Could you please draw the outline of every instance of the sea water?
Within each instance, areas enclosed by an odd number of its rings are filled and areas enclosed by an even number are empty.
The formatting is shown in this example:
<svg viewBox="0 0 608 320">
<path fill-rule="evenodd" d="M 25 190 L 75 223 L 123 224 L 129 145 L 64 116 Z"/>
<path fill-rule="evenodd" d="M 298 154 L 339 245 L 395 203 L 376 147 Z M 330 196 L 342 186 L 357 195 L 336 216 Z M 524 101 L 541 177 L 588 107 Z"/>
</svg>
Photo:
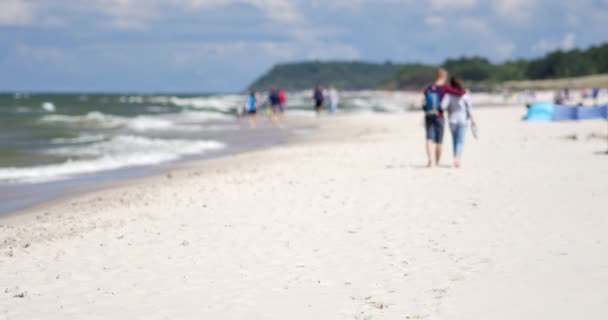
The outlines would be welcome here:
<svg viewBox="0 0 608 320">
<path fill-rule="evenodd" d="M 235 117 L 236 111 L 246 100 L 246 95 L 240 94 L 177 95 L 131 94 L 48 94 L 0 93 L 0 212 L 9 211 L 65 192 L 67 187 L 80 189 L 85 185 L 155 172 L 157 166 L 186 159 L 194 159 L 283 142 L 286 132 L 272 128 L 257 130 L 254 134 L 248 127 L 246 121 L 238 122 Z M 347 112 L 380 112 L 404 110 L 409 106 L 401 93 L 370 92 L 342 92 L 341 109 Z M 288 93 L 288 114 L 297 117 L 313 117 L 311 91 Z"/>
</svg>

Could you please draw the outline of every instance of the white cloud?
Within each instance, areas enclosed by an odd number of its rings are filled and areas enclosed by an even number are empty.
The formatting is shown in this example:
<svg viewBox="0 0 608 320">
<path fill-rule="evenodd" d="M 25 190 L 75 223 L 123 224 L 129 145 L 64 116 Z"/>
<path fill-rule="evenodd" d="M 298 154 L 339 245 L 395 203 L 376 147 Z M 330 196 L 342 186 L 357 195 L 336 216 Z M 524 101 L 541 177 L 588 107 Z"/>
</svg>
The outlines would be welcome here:
<svg viewBox="0 0 608 320">
<path fill-rule="evenodd" d="M 195 9 L 207 7 L 212 7 L 225 6 L 233 4 L 246 4 L 254 7 L 263 12 L 270 18 L 276 21 L 287 22 L 292 22 L 301 20 L 302 18 L 294 1 L 284 0 L 171 0 L 171 3 L 187 9 Z"/>
<path fill-rule="evenodd" d="M 570 50 L 574 48 L 576 40 L 576 34 L 572 32 L 567 32 L 569 33 L 564 34 L 563 38 L 559 40 L 542 39 L 537 42 L 532 48 L 533 51 L 543 53 L 559 49 L 564 50 Z"/>
<path fill-rule="evenodd" d="M 227 43 L 215 43 L 193 44 L 168 44 L 167 48 L 172 52 L 172 61 L 178 66 L 183 66 L 187 67 L 205 60 L 211 60 L 231 58 L 244 54 L 250 45 L 242 40 L 237 42 Z"/>
<path fill-rule="evenodd" d="M 110 19 L 106 24 L 112 28 L 126 30 L 144 30 L 150 21 L 161 16 L 162 14 L 155 2 L 150 0 L 97 0 L 93 3 L 89 3 L 84 7 L 80 8 L 84 10 L 92 10 L 97 13 L 100 13 Z"/>
<path fill-rule="evenodd" d="M 570 50 L 574 48 L 575 43 L 576 39 L 576 35 L 572 32 L 570 32 L 566 34 L 565 33 L 564 37 L 561 42 L 561 48 L 565 50 Z"/>
<path fill-rule="evenodd" d="M 28 3 L 24 1 L 20 0 L 0 0 L 0 25 L 25 25 L 29 24 L 33 22 L 33 7 Z"/>
<path fill-rule="evenodd" d="M 477 4 L 477 0 L 430 0 L 431 4 L 432 7 L 436 9 L 449 8 L 469 8 L 474 6 Z"/>
<path fill-rule="evenodd" d="M 310 0 L 309 3 L 313 8 L 323 9 L 342 10 L 358 11 L 364 9 L 369 0 L 333 0 L 329 1 L 321 0 Z"/>
<path fill-rule="evenodd" d="M 291 28 L 281 31 L 294 41 L 316 41 L 322 38 L 332 38 L 344 35 L 351 34 L 350 30 L 344 28 L 330 27 L 308 27 L 304 28 Z"/>
<path fill-rule="evenodd" d="M 72 2 L 65 4 L 58 0 L 52 0 L 36 2 L 32 0 L 0 0 L 0 24 L 28 24 L 35 21 L 39 24 L 52 25 L 64 24 L 63 19 L 75 21 L 79 17 L 99 16 L 103 18 L 98 24 L 112 29 L 125 30 L 137 30 L 141 31 L 149 29 L 151 25 L 176 17 L 201 15 L 201 10 L 208 8 L 219 8 L 235 4 L 249 5 L 257 9 L 255 13 L 260 12 L 273 21 L 290 23 L 302 21 L 303 17 L 293 1 L 285 0 L 95 0 Z M 33 14 L 34 4 L 38 10 L 39 15 L 34 18 Z"/>
<path fill-rule="evenodd" d="M 302 42 L 298 41 L 286 42 L 264 41 L 237 41 L 239 42 L 225 43 L 183 44 L 168 44 L 167 47 L 172 53 L 172 61 L 178 66 L 190 66 L 204 61 L 217 60 L 225 61 L 227 59 L 241 62 L 246 61 L 250 61 L 255 64 L 258 59 L 280 62 L 299 60 L 320 60 L 343 59 L 351 60 L 361 58 L 360 52 L 352 46 L 342 43 L 328 43 L 312 41 Z"/>
<path fill-rule="evenodd" d="M 524 22 L 529 20 L 533 15 L 536 5 L 538 1 L 530 0 L 494 0 L 493 5 L 494 5 L 494 9 L 498 16 L 502 17 L 502 18 L 516 22 Z"/>
<path fill-rule="evenodd" d="M 432 26 L 443 25 L 445 21 L 445 20 L 443 17 L 439 16 L 427 16 L 425 19 L 425 23 L 428 25 Z"/>
<path fill-rule="evenodd" d="M 464 18 L 459 20 L 459 26 L 464 30 L 469 32 L 473 32 L 477 34 L 486 34 L 491 32 L 491 30 L 487 23 L 485 21 L 475 18 Z"/>
</svg>

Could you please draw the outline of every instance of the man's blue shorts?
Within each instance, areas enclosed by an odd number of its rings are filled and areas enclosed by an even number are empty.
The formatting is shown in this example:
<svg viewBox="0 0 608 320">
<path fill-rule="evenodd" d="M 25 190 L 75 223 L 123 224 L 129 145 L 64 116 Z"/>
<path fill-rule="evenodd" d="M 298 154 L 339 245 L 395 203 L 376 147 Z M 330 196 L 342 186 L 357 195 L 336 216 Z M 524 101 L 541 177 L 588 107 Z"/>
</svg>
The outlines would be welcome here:
<svg viewBox="0 0 608 320">
<path fill-rule="evenodd" d="M 437 115 L 425 115 L 425 121 L 426 137 L 427 141 L 431 141 L 437 144 L 442 144 L 444 134 L 445 122 L 443 116 Z"/>
</svg>

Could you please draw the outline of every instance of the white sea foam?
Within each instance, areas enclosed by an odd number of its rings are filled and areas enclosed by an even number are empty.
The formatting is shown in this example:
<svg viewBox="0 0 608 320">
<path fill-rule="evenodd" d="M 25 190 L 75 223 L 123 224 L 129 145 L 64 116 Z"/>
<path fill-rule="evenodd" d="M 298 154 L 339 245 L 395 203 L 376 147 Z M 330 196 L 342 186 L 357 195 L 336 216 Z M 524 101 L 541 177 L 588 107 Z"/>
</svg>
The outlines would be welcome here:
<svg viewBox="0 0 608 320">
<path fill-rule="evenodd" d="M 31 167 L 9 168 L 0 168 L 0 181 L 21 182 L 38 182 L 56 180 L 78 175 L 135 166 L 153 165 L 175 160 L 187 155 L 201 154 L 207 151 L 223 149 L 225 145 L 216 141 L 178 140 L 154 139 L 137 136 L 117 136 L 111 139 L 85 145 L 58 148 L 48 151 L 53 154 L 71 156 L 81 160 L 69 160 L 64 163 Z M 90 159 L 81 159 L 85 156 Z"/>
<path fill-rule="evenodd" d="M 47 111 L 48 112 L 55 112 L 56 108 L 54 104 L 51 102 L 43 102 L 41 106 L 43 110 Z"/>
<path fill-rule="evenodd" d="M 203 127 L 204 131 L 236 131 L 242 129 L 240 128 L 242 127 L 237 124 L 229 124 L 227 125 L 208 125 Z"/>
<path fill-rule="evenodd" d="M 64 115 L 56 114 L 43 116 L 40 121 L 50 123 L 63 123 L 81 127 L 104 128 L 108 129 L 117 128 L 125 128 L 135 132 L 158 131 L 193 131 L 200 130 L 203 128 L 192 122 L 202 122 L 233 119 L 232 117 L 216 112 L 190 111 L 184 111 L 179 113 L 158 115 L 141 115 L 133 118 L 104 114 L 98 111 L 94 111 L 83 115 Z"/>
<path fill-rule="evenodd" d="M 227 119 L 227 116 L 218 113 L 202 112 L 181 112 L 183 113 L 169 114 L 161 116 L 139 116 L 129 119 L 126 126 L 129 130 L 137 132 L 158 131 L 168 131 L 183 132 L 203 130 L 204 128 L 199 122 L 203 123 L 214 120 L 222 120 Z"/>
<path fill-rule="evenodd" d="M 41 122 L 58 123 L 65 123 L 79 125 L 100 127 L 103 128 L 113 128 L 123 126 L 128 122 L 128 118 L 123 117 L 104 114 L 97 111 L 87 113 L 86 115 L 59 115 L 61 114 L 48 115 L 41 118 Z"/>
<path fill-rule="evenodd" d="M 127 122 L 127 127 L 132 130 L 140 132 L 149 131 L 156 131 L 167 130 L 171 129 L 176 125 L 172 121 L 165 119 L 147 116 L 139 116 L 131 119 Z"/>
<path fill-rule="evenodd" d="M 103 135 L 97 134 L 82 134 L 78 136 L 73 138 L 55 138 L 51 140 L 51 143 L 56 144 L 77 144 L 86 143 L 97 142 L 105 140 L 107 138 Z"/>
<path fill-rule="evenodd" d="M 224 95 L 220 96 L 198 97 L 162 97 L 164 96 L 150 98 L 150 103 L 171 104 L 176 106 L 197 109 L 211 109 L 223 112 L 227 112 L 236 107 L 242 105 L 245 100 L 245 96 L 241 95 Z"/>
<path fill-rule="evenodd" d="M 179 112 L 178 116 L 181 121 L 188 122 L 194 121 L 199 122 L 213 121 L 220 120 L 230 120 L 234 119 L 234 116 L 229 115 L 216 112 L 212 112 L 190 111 L 184 111 L 180 113 Z"/>
</svg>

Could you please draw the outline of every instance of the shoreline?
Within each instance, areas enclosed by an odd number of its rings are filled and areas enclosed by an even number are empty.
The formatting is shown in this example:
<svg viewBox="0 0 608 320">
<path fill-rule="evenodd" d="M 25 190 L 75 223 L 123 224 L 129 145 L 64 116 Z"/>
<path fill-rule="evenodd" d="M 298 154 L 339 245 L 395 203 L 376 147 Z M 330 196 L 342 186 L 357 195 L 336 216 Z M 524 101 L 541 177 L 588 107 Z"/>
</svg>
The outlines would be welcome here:
<svg viewBox="0 0 608 320">
<path fill-rule="evenodd" d="M 270 127 L 261 128 L 262 136 L 286 130 L 285 141 L 267 143 L 255 136 L 254 146 L 245 147 L 239 146 L 199 156 L 193 156 L 176 161 L 164 163 L 154 166 L 146 166 L 130 167 L 102 172 L 102 174 L 113 176 L 117 174 L 117 179 L 105 179 L 95 182 L 83 183 L 84 190 L 78 190 L 74 188 L 68 188 L 65 194 L 57 196 L 51 196 L 45 200 L 36 201 L 29 205 L 24 206 L 12 211 L 0 212 L 0 225 L 10 220 L 19 220 L 19 217 L 30 215 L 59 205 L 66 204 L 80 197 L 85 197 L 114 190 L 138 186 L 151 181 L 156 181 L 174 172 L 179 172 L 201 167 L 207 169 L 212 168 L 221 169 L 227 165 L 231 158 L 256 154 L 266 152 L 275 148 L 287 147 L 304 143 L 320 142 L 316 136 L 321 135 L 319 126 L 321 122 L 331 125 L 335 120 L 342 121 L 350 117 L 357 117 L 357 114 L 347 114 L 331 115 L 326 115 L 321 119 L 311 119 L 297 116 L 291 117 L 288 121 L 293 126 L 289 129 L 282 129 Z M 307 136 L 295 134 L 299 130 L 305 130 Z M 50 184 L 57 183 L 62 184 L 63 180 L 49 182 Z M 128 173 L 119 174 L 124 171 Z M 244 130 L 251 130 L 249 127 Z M 130 171 L 137 171 L 131 174 Z"/>
<path fill-rule="evenodd" d="M 586 138 L 595 131 L 605 132 L 605 122 L 565 123 L 521 123 L 522 108 L 478 109 L 475 114 L 480 128 L 480 140 L 467 139 L 463 169 L 446 168 L 451 160 L 447 134 L 443 167 L 425 169 L 424 137 L 419 114 L 363 114 L 321 119 L 318 131 L 286 145 L 182 165 L 165 174 L 90 193 L 7 218 L 0 217 L 0 283 L 4 284 L 0 306 L 7 318 L 77 319 L 82 317 L 109 318 L 309 319 L 314 318 L 449 319 L 570 319 L 583 313 L 588 319 L 601 319 L 608 311 L 604 303 L 608 297 L 602 286 L 608 279 L 608 257 L 597 253 L 608 250 L 604 201 L 608 189 L 606 157 L 594 153 L 605 150 L 605 141 Z"/>
<path fill-rule="evenodd" d="M 44 211 L 49 208 L 68 203 L 81 197 L 89 197 L 100 193 L 110 192 L 121 189 L 140 186 L 147 182 L 156 181 L 174 173 L 188 170 L 194 167 L 205 166 L 210 168 L 221 168 L 225 166 L 227 161 L 236 156 L 245 156 L 251 154 L 262 153 L 277 147 L 285 146 L 288 144 L 275 144 L 275 145 L 242 150 L 232 153 L 227 153 L 205 156 L 200 158 L 181 161 L 165 163 L 157 166 L 156 170 L 149 170 L 151 173 L 104 182 L 99 182 L 86 186 L 85 190 L 72 190 L 66 194 L 9 212 L 4 213 L 0 213 L 0 225 L 4 220 L 17 219 L 21 216 L 33 214 L 40 211 Z M 125 168 L 126 171 L 131 168 Z"/>
<path fill-rule="evenodd" d="M 152 165 L 135 166 L 103 171 L 93 174 L 82 174 L 41 183 L 18 183 L 14 184 L 8 183 L 0 184 L 0 190 L 21 190 L 22 196 L 11 202 L 11 199 L 0 199 L 5 201 L 4 207 L 0 206 L 0 220 L 5 216 L 17 214 L 50 202 L 75 194 L 87 193 L 110 188 L 115 185 L 122 185 L 129 182 L 156 176 L 188 163 L 195 163 L 202 161 L 227 157 L 232 155 L 271 148 L 283 144 L 289 144 L 296 134 L 295 131 L 305 129 L 315 131 L 315 123 L 306 118 L 295 116 L 286 123 L 287 127 L 281 129 L 272 127 L 265 123 L 258 129 L 242 128 L 235 132 L 227 132 L 229 144 L 225 149 L 207 152 L 203 154 L 188 156 L 178 160 Z M 239 141 L 238 136 L 243 133 L 248 134 L 249 141 Z M 35 197 L 34 199 L 26 199 L 25 190 Z M 237 119 L 234 124 L 241 123 Z M 282 135 L 275 135 L 278 131 Z M 80 190 L 84 187 L 85 191 Z"/>
</svg>

